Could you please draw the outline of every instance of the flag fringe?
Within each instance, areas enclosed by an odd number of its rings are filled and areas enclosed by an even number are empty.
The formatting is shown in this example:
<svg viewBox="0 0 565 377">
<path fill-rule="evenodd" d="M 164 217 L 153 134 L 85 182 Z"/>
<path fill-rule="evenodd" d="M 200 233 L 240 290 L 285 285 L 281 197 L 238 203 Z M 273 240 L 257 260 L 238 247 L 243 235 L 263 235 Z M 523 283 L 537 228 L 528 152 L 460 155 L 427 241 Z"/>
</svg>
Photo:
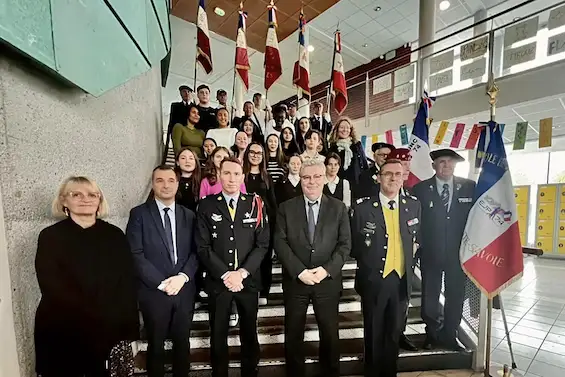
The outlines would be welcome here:
<svg viewBox="0 0 565 377">
<path fill-rule="evenodd" d="M 490 299 L 494 298 L 496 296 L 506 288 L 514 283 L 518 280 L 523 276 L 523 271 L 513 277 L 494 291 L 490 293 L 475 279 L 472 276 L 465 267 L 463 264 L 462 268 L 466 275 L 475 285 L 480 291 Z"/>
</svg>

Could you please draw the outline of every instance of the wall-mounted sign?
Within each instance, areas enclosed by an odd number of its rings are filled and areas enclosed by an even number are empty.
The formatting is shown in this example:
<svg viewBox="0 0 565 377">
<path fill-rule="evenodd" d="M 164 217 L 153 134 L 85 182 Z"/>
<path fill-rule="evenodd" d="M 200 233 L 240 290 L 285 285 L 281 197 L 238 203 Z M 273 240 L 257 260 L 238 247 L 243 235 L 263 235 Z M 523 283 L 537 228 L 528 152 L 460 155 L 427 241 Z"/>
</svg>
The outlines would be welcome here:
<svg viewBox="0 0 565 377">
<path fill-rule="evenodd" d="M 465 65 L 462 65 L 460 69 L 460 79 L 461 81 L 474 78 L 481 77 L 486 73 L 486 66 L 487 62 L 485 57 L 482 58 Z"/>
<path fill-rule="evenodd" d="M 537 16 L 536 17 L 529 19 L 514 25 L 506 28 L 504 32 L 504 47 L 509 46 L 516 42 L 531 38 L 537 35 L 538 28 L 538 24 L 539 20 Z"/>
<path fill-rule="evenodd" d="M 560 53 L 565 52 L 565 33 L 562 33 L 557 35 L 551 36 L 548 40 L 548 44 L 547 55 L 549 56 Z"/>
<path fill-rule="evenodd" d="M 413 82 L 409 82 L 395 87 L 394 90 L 393 99 L 394 103 L 405 101 L 412 97 L 414 92 L 414 87 Z"/>
<path fill-rule="evenodd" d="M 561 6 L 561 7 L 551 10 L 548 21 L 548 29 L 551 30 L 558 27 L 565 25 L 565 6 Z"/>
<path fill-rule="evenodd" d="M 446 52 L 439 55 L 435 56 L 430 59 L 430 75 L 438 72 L 452 67 L 454 59 L 454 49 Z"/>
<path fill-rule="evenodd" d="M 512 48 L 508 49 L 504 51 L 503 64 L 503 69 L 506 69 L 518 64 L 521 64 L 535 59 L 536 49 L 536 42 L 533 42 L 526 45 L 520 47 Z"/>
<path fill-rule="evenodd" d="M 452 85 L 453 81 L 453 70 L 447 70 L 449 71 L 442 72 L 435 75 L 430 76 L 430 91 L 435 91 L 442 88 Z"/>
<path fill-rule="evenodd" d="M 392 87 L 392 77 L 391 73 L 386 75 L 378 78 L 374 80 L 373 81 L 373 95 L 387 91 L 391 89 Z"/>
<path fill-rule="evenodd" d="M 399 69 L 394 72 L 394 85 L 397 86 L 404 84 L 410 81 L 414 80 L 414 64 L 411 64 L 407 66 Z"/>
<path fill-rule="evenodd" d="M 463 61 L 475 58 L 483 55 L 487 52 L 488 48 L 488 35 L 485 36 L 467 43 L 461 46 L 460 51 L 460 60 Z"/>
</svg>

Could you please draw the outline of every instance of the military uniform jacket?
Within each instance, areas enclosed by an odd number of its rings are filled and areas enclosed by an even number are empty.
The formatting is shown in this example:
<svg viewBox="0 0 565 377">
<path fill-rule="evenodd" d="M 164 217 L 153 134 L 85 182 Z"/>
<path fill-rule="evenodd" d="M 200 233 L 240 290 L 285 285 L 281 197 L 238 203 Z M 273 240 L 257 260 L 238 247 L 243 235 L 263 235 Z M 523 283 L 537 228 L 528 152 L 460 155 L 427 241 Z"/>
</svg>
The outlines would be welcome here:
<svg viewBox="0 0 565 377">
<path fill-rule="evenodd" d="M 203 198 L 199 203 L 197 216 L 198 222 L 198 229 L 196 241 L 200 258 L 206 269 L 205 287 L 207 291 L 220 292 L 227 289 L 223 284 L 222 277 L 226 272 L 243 268 L 251 274 L 243 281 L 244 289 L 256 291 L 261 289 L 261 281 L 259 267 L 267 252 L 269 244 L 269 229 L 265 206 L 263 205 L 262 214 L 258 214 L 258 203 L 263 201 L 257 196 L 249 194 L 240 194 L 236 208 L 235 219 L 232 221 L 224 195 L 222 193 Z M 236 254 L 238 259 L 236 264 Z"/>
<path fill-rule="evenodd" d="M 475 187 L 475 181 L 458 177 L 453 177 L 452 199 L 449 211 L 442 205 L 441 198 L 438 192 L 435 176 L 416 185 L 411 190 L 421 203 L 422 209 L 421 254 L 422 264 L 431 263 L 441 265 L 450 264 L 460 264 L 459 251 L 462 238 L 469 212 L 473 204 Z"/>
<path fill-rule="evenodd" d="M 387 253 L 388 236 L 381 202 L 378 196 L 358 199 L 351 211 L 352 247 L 351 256 L 357 260 L 358 267 L 355 280 L 355 289 L 360 295 L 371 294 L 371 291 L 377 292 L 383 279 L 383 274 Z M 399 195 L 399 215 L 400 227 L 405 263 L 405 276 L 407 280 L 407 297 L 410 297 L 412 287 L 414 243 L 419 242 L 419 235 L 421 219 L 421 210 L 419 201 L 414 196 L 404 196 L 401 191 Z"/>
</svg>

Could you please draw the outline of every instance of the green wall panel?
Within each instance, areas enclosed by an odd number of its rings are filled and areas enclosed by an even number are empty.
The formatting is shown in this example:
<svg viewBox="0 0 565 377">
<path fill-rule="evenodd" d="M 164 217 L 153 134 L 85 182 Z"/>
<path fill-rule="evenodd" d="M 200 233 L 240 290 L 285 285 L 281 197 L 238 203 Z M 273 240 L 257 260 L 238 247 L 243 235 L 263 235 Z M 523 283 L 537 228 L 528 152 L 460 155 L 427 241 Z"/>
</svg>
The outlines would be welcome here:
<svg viewBox="0 0 565 377">
<path fill-rule="evenodd" d="M 167 0 L 0 0 L 0 38 L 53 70 L 61 76 L 89 93 L 98 96 L 159 64 L 170 48 L 170 30 Z"/>
<path fill-rule="evenodd" d="M 111 5 L 143 51 L 147 56 L 148 52 L 148 38 L 146 18 L 146 12 L 152 12 L 150 1 L 152 0 L 141 1 L 107 0 Z"/>
<path fill-rule="evenodd" d="M 33 57 L 51 69 L 55 69 L 55 56 L 51 28 L 51 21 L 50 0 L 0 0 L 0 38 L 9 42 L 24 53 Z"/>
</svg>

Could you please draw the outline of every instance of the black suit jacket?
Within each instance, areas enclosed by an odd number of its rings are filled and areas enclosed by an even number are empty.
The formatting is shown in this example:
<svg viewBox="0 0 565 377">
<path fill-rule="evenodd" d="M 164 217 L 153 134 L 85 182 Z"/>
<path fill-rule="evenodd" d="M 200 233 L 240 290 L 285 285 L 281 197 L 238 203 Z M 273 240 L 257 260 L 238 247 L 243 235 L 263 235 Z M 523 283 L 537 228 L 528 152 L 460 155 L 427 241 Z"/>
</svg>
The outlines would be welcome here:
<svg viewBox="0 0 565 377">
<path fill-rule="evenodd" d="M 351 237 L 349 221 L 346 205 L 339 200 L 322 195 L 313 244 L 309 241 L 306 209 L 304 195 L 286 201 L 280 205 L 277 216 L 274 247 L 284 271 L 284 279 L 291 280 L 296 280 L 299 274 L 305 269 L 309 269 L 321 266 L 329 273 L 330 279 L 341 280 L 341 270 L 351 250 Z"/>
<path fill-rule="evenodd" d="M 186 284 L 181 291 L 192 286 L 198 266 L 197 253 L 195 243 L 195 214 L 188 209 L 175 203 L 175 212 L 177 255 L 177 262 L 175 266 L 170 259 L 163 223 L 155 199 L 150 199 L 145 203 L 132 209 L 130 215 L 126 230 L 126 235 L 135 261 L 139 283 L 139 294 L 143 295 L 146 291 L 156 291 L 162 281 L 181 272 L 187 275 L 190 281 Z"/>
<path fill-rule="evenodd" d="M 258 196 L 249 194 L 240 194 L 236 209 L 235 219 L 232 221 L 224 195 L 221 193 L 209 196 L 201 200 L 197 211 L 198 223 L 197 242 L 199 255 L 207 271 L 205 284 L 208 291 L 219 292 L 227 289 L 223 283 L 222 276 L 227 272 L 242 268 L 248 271 L 250 275 L 244 280 L 244 289 L 254 291 L 261 290 L 261 278 L 259 268 L 269 246 L 269 227 L 266 209 L 263 204 L 262 214 L 258 216 L 257 200 L 261 200 Z M 236 254 L 237 249 L 237 264 L 235 259 Z M 263 220 L 259 220 L 262 215 Z"/>
<path fill-rule="evenodd" d="M 354 199 L 373 196 L 378 196 L 380 191 L 380 187 L 377 180 L 377 176 L 379 172 L 377 165 L 376 164 L 371 167 L 367 169 L 362 171 L 359 177 L 358 189 L 353 198 Z"/>
<path fill-rule="evenodd" d="M 317 120 L 315 116 L 310 116 L 311 129 L 317 130 L 321 132 L 323 136 L 327 139 L 327 138 L 330 134 L 332 130 L 332 123 L 327 121 L 322 114 L 320 117 L 321 118 L 321 122 Z"/>
<path fill-rule="evenodd" d="M 179 123 L 186 126 L 187 122 L 189 113 L 188 112 L 189 106 L 184 104 L 184 102 L 175 102 L 171 103 L 169 124 L 169 128 L 171 131 L 175 124 Z"/>
<path fill-rule="evenodd" d="M 387 253 L 388 237 L 385 220 L 379 195 L 372 197 L 359 199 L 351 210 L 352 247 L 352 257 L 356 259 L 358 267 L 355 280 L 355 289 L 361 295 L 377 292 L 383 279 L 383 274 Z M 414 197 L 401 195 L 399 197 L 399 223 L 403 248 L 407 293 L 406 297 L 410 297 L 412 287 L 414 246 L 419 240 L 421 217 L 420 202 Z"/>
<path fill-rule="evenodd" d="M 460 264 L 459 253 L 460 245 L 469 212 L 473 204 L 475 188 L 475 181 L 458 177 L 453 177 L 453 193 L 449 212 L 442 204 L 437 188 L 435 176 L 416 185 L 411 190 L 421 203 L 422 207 L 422 226 L 421 249 L 422 267 L 428 263 L 443 265 L 445 263 Z"/>
</svg>

